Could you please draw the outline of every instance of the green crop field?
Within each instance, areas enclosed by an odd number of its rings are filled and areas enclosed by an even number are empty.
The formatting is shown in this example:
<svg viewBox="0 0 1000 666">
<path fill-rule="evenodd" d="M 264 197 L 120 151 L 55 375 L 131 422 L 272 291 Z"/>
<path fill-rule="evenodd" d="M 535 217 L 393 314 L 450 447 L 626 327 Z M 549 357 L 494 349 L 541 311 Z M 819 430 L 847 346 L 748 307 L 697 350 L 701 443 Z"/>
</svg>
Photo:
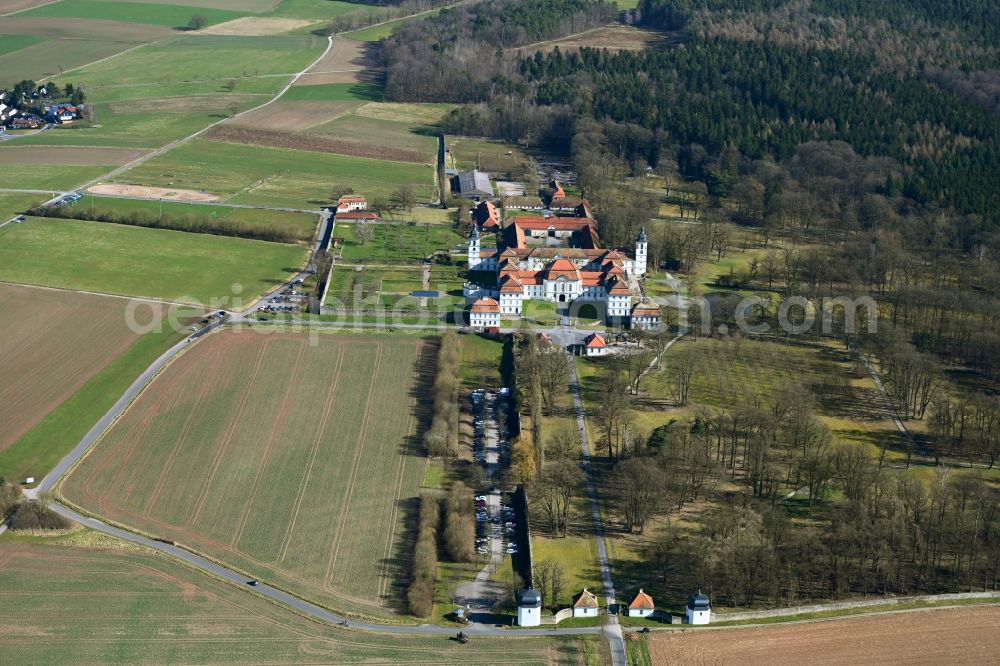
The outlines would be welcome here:
<svg viewBox="0 0 1000 666">
<path fill-rule="evenodd" d="M 21 13 L 20 16 L 92 19 L 106 19 L 134 23 L 157 25 L 174 28 L 185 28 L 194 14 L 202 16 L 208 25 L 224 22 L 247 15 L 247 13 L 201 7 L 180 6 L 164 4 L 122 2 L 99 0 L 61 0 L 61 1 L 40 6 Z"/>
<path fill-rule="evenodd" d="M 356 238 L 354 225 L 341 223 L 336 226 L 334 237 L 343 239 L 341 260 L 351 262 L 392 263 L 421 263 L 425 258 L 438 251 L 449 252 L 453 246 L 464 242 L 463 236 L 449 227 L 425 224 L 396 223 L 385 221 L 372 226 L 372 238 L 363 244 Z"/>
<path fill-rule="evenodd" d="M 0 34 L 0 56 L 18 51 L 18 50 L 43 42 L 43 38 L 31 35 L 18 35 Z"/>
<path fill-rule="evenodd" d="M 5 613 L 0 622 L 6 661 L 56 666 L 71 663 L 112 664 L 206 664 L 435 663 L 491 664 L 500 663 L 536 664 L 603 663 L 604 648 L 598 637 L 520 637 L 516 635 L 477 639 L 464 646 L 445 636 L 428 637 L 360 632 L 318 624 L 242 590 L 158 555 L 87 530 L 55 538 L 4 537 L 0 542 L 0 604 L 17 611 Z"/>
<path fill-rule="evenodd" d="M 334 83 L 330 84 L 306 85 L 295 85 L 281 99 L 291 101 L 380 101 L 383 96 L 383 91 L 381 86 L 369 83 Z"/>
<path fill-rule="evenodd" d="M 208 304 L 227 305 L 233 302 L 233 285 L 241 285 L 240 298 L 246 300 L 270 288 L 304 265 L 307 250 L 301 246 L 199 234 L 133 227 L 107 223 L 29 217 L 26 223 L 8 225 L 0 229 L 0 281 Z"/>
<path fill-rule="evenodd" d="M 123 30 L 121 37 L 107 40 L 75 39 L 64 39 L 40 41 L 17 50 L 0 55 L 0 86 L 11 86 L 24 79 L 38 80 L 57 75 L 61 73 L 116 54 L 141 44 L 137 39 L 133 39 Z M 0 42 L 5 40 L 17 36 L 1 35 Z"/>
<path fill-rule="evenodd" d="M 105 103 L 95 105 L 95 120 L 93 124 L 74 124 L 55 127 L 51 130 L 19 139 L 15 145 L 128 147 L 126 148 L 155 148 L 188 135 L 199 129 L 230 115 L 235 110 L 239 111 L 259 105 L 270 99 L 272 95 L 231 93 L 223 93 L 177 98 L 149 99 L 109 104 Z"/>
<path fill-rule="evenodd" d="M 322 38 L 311 35 L 292 35 L 261 37 L 188 34 L 171 37 L 107 61 L 84 68 L 73 74 L 73 80 L 86 86 L 90 102 L 107 102 L 195 95 L 274 94 L 287 82 L 286 78 L 305 67 L 321 53 L 326 44 Z M 237 83 L 233 93 L 229 93 L 226 86 L 231 79 Z M 146 113 L 157 113 L 157 108 L 151 107 Z"/>
<path fill-rule="evenodd" d="M 302 208 L 329 204 L 331 183 L 348 184 L 356 191 L 371 197 L 390 194 L 402 184 L 414 185 L 419 200 L 432 199 L 433 168 L 429 166 L 376 160 L 332 154 L 194 140 L 122 174 L 118 181 L 136 184 L 203 190 L 217 194 L 230 203 Z"/>
<path fill-rule="evenodd" d="M 258 209 L 236 208 L 220 205 L 173 201 L 164 201 L 133 199 L 88 195 L 79 201 L 68 205 L 68 210 L 86 212 L 112 212 L 125 215 L 137 212 L 148 213 L 155 218 L 160 215 L 182 218 L 186 216 L 208 216 L 216 220 L 239 220 L 254 228 L 264 228 L 275 225 L 293 230 L 299 240 L 308 240 L 312 238 L 318 225 L 317 216 L 312 214 Z"/>
<path fill-rule="evenodd" d="M 19 169 L 0 172 L 0 188 L 64 191 L 75 188 L 84 182 L 97 178 L 110 169 L 106 166 L 33 165 Z M 0 144 L 0 159 L 3 155 L 2 144 Z M 16 141 L 10 145 L 16 145 Z"/>
<path fill-rule="evenodd" d="M 393 148 L 402 148 L 421 151 L 428 155 L 428 160 L 432 161 L 436 155 L 437 141 L 434 128 L 412 122 L 399 122 L 368 115 L 368 107 L 379 106 L 379 103 L 370 103 L 357 108 L 330 121 L 309 129 L 305 133 L 312 135 L 328 136 L 341 139 L 355 141 L 361 139 L 366 143 Z"/>
<path fill-rule="evenodd" d="M 424 12 L 412 17 L 406 17 L 344 34 L 344 37 L 355 40 L 369 42 L 379 41 L 391 35 L 394 30 L 400 26 L 406 23 L 417 20 L 423 20 L 432 16 L 441 10 L 437 9 L 429 12 Z"/>
<path fill-rule="evenodd" d="M 344 2 L 340 0 L 282 0 L 270 15 L 277 17 L 312 19 L 331 19 L 348 13 L 368 11 L 367 6 L 351 2 Z"/>
<path fill-rule="evenodd" d="M 23 212 L 31 207 L 48 199 L 50 195 L 42 194 L 16 194 L 0 193 L 0 223 L 6 222 L 14 214 Z"/>
<path fill-rule="evenodd" d="M 178 541 L 303 596 L 354 613 L 383 616 L 395 612 L 401 597 L 415 498 L 423 478 L 425 459 L 420 455 L 417 404 L 430 346 L 421 339 L 405 336 L 344 336 L 318 333 L 313 336 L 249 331 L 219 331 L 190 349 L 159 376 L 62 484 L 62 493 L 73 502 L 122 523 Z"/>
</svg>

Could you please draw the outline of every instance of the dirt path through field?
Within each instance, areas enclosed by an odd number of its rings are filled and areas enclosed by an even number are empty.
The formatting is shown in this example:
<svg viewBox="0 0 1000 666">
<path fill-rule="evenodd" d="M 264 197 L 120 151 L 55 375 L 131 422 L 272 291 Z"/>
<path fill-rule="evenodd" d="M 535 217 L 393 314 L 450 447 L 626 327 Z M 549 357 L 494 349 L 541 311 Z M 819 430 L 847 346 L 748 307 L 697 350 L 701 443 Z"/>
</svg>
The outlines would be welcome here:
<svg viewBox="0 0 1000 666">
<path fill-rule="evenodd" d="M 995 664 L 1000 653 L 1000 606 L 941 609 L 874 615 L 826 621 L 739 629 L 695 630 L 676 632 L 657 632 L 650 638 L 650 651 L 654 664 L 699 664 L 754 666 L 842 665 L 871 666 L 960 663 L 964 664 Z"/>
</svg>

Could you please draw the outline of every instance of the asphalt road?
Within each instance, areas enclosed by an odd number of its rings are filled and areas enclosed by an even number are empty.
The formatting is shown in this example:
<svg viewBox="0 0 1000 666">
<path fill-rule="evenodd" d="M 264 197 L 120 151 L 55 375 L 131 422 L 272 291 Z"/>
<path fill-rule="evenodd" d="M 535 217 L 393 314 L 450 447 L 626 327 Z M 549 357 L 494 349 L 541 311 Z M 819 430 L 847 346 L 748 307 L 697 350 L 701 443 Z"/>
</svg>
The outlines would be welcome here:
<svg viewBox="0 0 1000 666">
<path fill-rule="evenodd" d="M 353 621 L 263 583 L 251 587 L 244 575 L 222 566 L 177 546 L 139 535 L 110 525 L 94 518 L 87 517 L 61 504 L 53 502 L 50 506 L 56 513 L 87 527 L 124 540 L 151 548 L 176 558 L 191 566 L 216 577 L 235 584 L 278 603 L 292 608 L 310 617 L 330 624 L 347 626 L 356 629 L 374 632 L 404 634 L 423 634 L 449 636 L 456 634 L 459 629 L 432 625 L 388 625 Z M 513 636 L 587 635 L 601 633 L 601 627 L 581 628 L 571 628 L 554 631 L 550 629 L 540 630 L 511 630 L 491 625 L 470 624 L 460 630 L 469 635 L 494 636 L 502 635 Z"/>
<path fill-rule="evenodd" d="M 570 369 L 571 383 L 570 385 L 581 445 L 581 455 L 586 476 L 586 483 L 595 531 L 595 537 L 604 591 L 609 609 L 616 604 L 615 591 L 604 535 L 604 531 L 597 494 L 590 467 L 590 450 L 575 360 L 571 355 L 568 359 Z M 609 615 L 609 623 L 602 628 L 610 645 L 613 666 L 627 666 L 627 658 L 622 631 L 616 615 Z"/>
</svg>

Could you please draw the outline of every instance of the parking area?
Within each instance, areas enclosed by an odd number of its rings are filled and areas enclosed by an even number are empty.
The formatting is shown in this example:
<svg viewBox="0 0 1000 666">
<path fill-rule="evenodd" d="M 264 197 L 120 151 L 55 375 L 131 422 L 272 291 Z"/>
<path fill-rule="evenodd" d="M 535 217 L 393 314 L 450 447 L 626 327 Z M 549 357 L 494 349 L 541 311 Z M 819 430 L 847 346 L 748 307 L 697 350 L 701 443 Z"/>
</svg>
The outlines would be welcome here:
<svg viewBox="0 0 1000 666">
<path fill-rule="evenodd" d="M 470 395 L 474 427 L 474 440 L 473 451 L 476 462 L 484 466 L 489 487 L 475 497 L 476 511 L 476 550 L 482 555 L 488 555 L 493 564 L 498 564 L 505 555 L 517 554 L 517 527 L 514 509 L 505 503 L 503 494 L 496 485 L 501 465 L 506 464 L 509 456 L 509 442 L 507 434 L 507 417 L 509 390 L 503 387 L 498 390 L 477 389 Z"/>
</svg>

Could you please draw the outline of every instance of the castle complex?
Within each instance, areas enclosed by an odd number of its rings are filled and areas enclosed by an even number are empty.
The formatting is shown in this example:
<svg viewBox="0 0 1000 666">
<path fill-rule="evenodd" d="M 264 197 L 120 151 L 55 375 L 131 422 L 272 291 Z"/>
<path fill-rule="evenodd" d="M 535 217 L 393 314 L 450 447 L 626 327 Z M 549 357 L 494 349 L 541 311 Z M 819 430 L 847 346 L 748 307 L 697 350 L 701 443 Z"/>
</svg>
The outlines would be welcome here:
<svg viewBox="0 0 1000 666">
<path fill-rule="evenodd" d="M 499 316 L 507 318 L 520 316 L 526 300 L 536 299 L 559 303 L 574 317 L 582 305 L 589 304 L 608 324 L 639 325 L 645 328 L 658 328 L 660 321 L 659 308 L 650 301 L 642 299 L 638 281 L 646 272 L 648 243 L 644 228 L 639 232 L 633 251 L 600 248 L 593 218 L 588 217 L 555 217 L 518 216 L 508 219 L 505 225 L 484 224 L 484 229 L 496 228 L 496 249 L 482 250 L 479 220 L 473 222 L 468 245 L 469 280 L 464 291 L 467 300 L 494 299 L 499 305 Z"/>
</svg>

